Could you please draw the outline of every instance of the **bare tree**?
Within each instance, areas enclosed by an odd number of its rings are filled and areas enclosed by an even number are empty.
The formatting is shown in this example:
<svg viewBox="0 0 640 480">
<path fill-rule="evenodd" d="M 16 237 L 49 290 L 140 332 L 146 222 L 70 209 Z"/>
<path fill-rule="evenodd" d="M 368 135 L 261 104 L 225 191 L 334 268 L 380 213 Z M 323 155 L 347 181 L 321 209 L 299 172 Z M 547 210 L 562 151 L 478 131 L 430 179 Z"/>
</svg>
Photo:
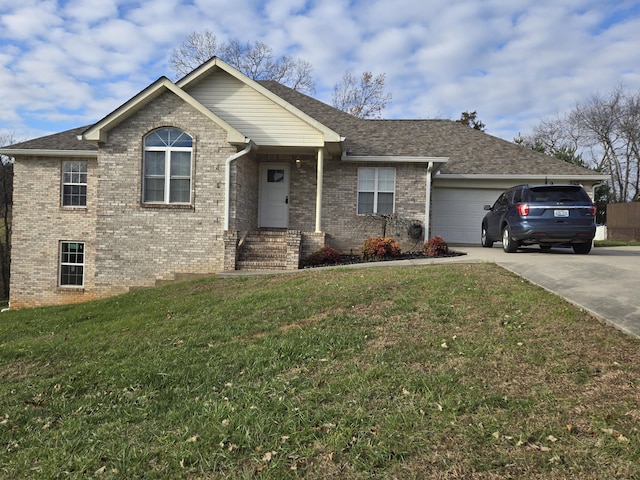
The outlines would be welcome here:
<svg viewBox="0 0 640 480">
<path fill-rule="evenodd" d="M 9 298 L 10 272 L 11 244 L 12 208 L 13 176 L 13 163 L 11 158 L 0 155 L 0 213 L 1 217 L 0 222 L 0 286 L 3 298 Z M 15 143 L 14 139 L 12 135 L 0 135 L 0 146 L 5 146 Z"/>
<path fill-rule="evenodd" d="M 577 129 L 582 145 L 589 150 L 593 162 L 598 169 L 609 174 L 614 202 L 622 202 L 637 199 L 639 194 L 639 179 L 640 155 L 638 155 L 640 144 L 640 125 L 639 94 L 625 93 L 621 88 L 617 88 L 606 96 L 594 95 L 586 103 L 577 105 L 568 115 L 568 122 Z"/>
<path fill-rule="evenodd" d="M 169 62 L 170 66 L 177 76 L 183 76 L 187 74 L 216 55 L 220 49 L 216 36 L 211 32 L 207 30 L 200 32 L 192 32 L 180 46 L 172 51 Z"/>
<path fill-rule="evenodd" d="M 371 72 L 363 72 L 359 79 L 353 76 L 349 71 L 345 71 L 341 82 L 335 85 L 332 97 L 332 102 L 333 106 L 360 118 L 381 118 L 381 112 L 392 98 L 391 94 L 385 92 L 385 73 L 374 77 Z"/>
<path fill-rule="evenodd" d="M 571 157 L 580 159 L 580 163 L 610 176 L 610 193 L 612 202 L 622 202 L 640 199 L 640 92 L 626 92 L 621 86 L 606 95 L 596 94 L 583 103 L 579 103 L 567 113 L 543 120 L 533 129 L 533 133 L 522 138 L 527 145 L 540 145 L 543 152 L 562 158 L 559 154 L 564 150 Z"/>
<path fill-rule="evenodd" d="M 563 152 L 572 151 L 576 154 L 580 148 L 580 142 L 574 126 L 566 120 L 566 116 L 558 116 L 542 119 L 538 125 L 534 126 L 532 133 L 525 136 L 520 135 L 514 139 L 514 142 L 521 145 L 551 156 L 561 157 Z"/>
<path fill-rule="evenodd" d="M 279 57 L 275 56 L 271 47 L 261 42 L 243 43 L 235 39 L 225 43 L 220 43 L 212 32 L 206 30 L 190 34 L 180 47 L 173 50 L 170 59 L 170 66 L 178 76 L 187 74 L 216 55 L 252 79 L 257 80 L 274 80 L 298 91 L 305 93 L 312 93 L 316 90 L 312 74 L 313 70 L 311 64 L 301 59 L 283 55 Z"/>
<path fill-rule="evenodd" d="M 305 93 L 311 93 L 315 91 L 315 87 L 312 75 L 313 71 L 311 64 L 302 59 L 285 56 L 275 57 L 271 47 L 262 42 L 242 43 L 237 40 L 233 40 L 221 46 L 220 51 L 220 57 L 252 79 L 257 80 L 274 80 L 298 91 Z"/>
<path fill-rule="evenodd" d="M 600 167 L 595 167 L 584 160 L 582 155 L 579 151 L 579 143 L 576 138 L 568 133 L 571 129 L 566 129 L 571 126 L 564 123 L 558 118 L 544 120 L 534 128 L 534 133 L 525 137 L 520 134 L 514 139 L 514 143 L 533 150 L 556 158 L 563 161 L 586 168 L 593 168 L 597 171 L 601 171 Z M 611 190 L 608 184 L 600 186 L 595 192 L 594 201 L 597 207 L 596 216 L 596 222 L 600 224 L 606 223 L 607 204 L 612 200 Z"/>
</svg>

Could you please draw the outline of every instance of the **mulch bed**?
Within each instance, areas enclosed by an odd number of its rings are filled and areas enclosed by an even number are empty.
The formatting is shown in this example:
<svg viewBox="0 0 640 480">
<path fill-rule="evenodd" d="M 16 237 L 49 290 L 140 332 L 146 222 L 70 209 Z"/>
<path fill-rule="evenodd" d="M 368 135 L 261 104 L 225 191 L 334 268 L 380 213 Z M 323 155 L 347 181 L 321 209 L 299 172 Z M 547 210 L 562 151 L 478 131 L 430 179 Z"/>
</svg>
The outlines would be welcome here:
<svg viewBox="0 0 640 480">
<path fill-rule="evenodd" d="M 456 257 L 466 255 L 466 253 L 449 250 L 449 252 L 445 254 L 437 256 L 430 256 L 423 252 L 412 252 L 404 253 L 396 257 L 392 257 L 376 260 L 369 260 L 363 259 L 360 255 L 350 254 L 342 254 L 339 261 L 335 263 L 325 263 L 314 265 L 302 265 L 301 268 L 311 268 L 331 266 L 356 264 L 378 262 L 419 259 L 438 258 Z"/>
</svg>

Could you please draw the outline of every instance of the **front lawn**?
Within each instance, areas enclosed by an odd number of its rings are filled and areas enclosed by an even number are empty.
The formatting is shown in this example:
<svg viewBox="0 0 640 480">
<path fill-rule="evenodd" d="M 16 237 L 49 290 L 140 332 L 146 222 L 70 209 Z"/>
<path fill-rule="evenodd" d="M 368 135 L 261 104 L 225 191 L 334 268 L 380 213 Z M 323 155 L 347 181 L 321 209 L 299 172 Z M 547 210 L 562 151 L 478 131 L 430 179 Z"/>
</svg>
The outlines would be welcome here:
<svg viewBox="0 0 640 480">
<path fill-rule="evenodd" d="M 0 317 L 0 478 L 149 478 L 371 479 L 640 478 L 640 342 L 600 323 L 584 312 L 494 264 L 354 269 L 313 269 L 289 275 L 206 280 L 166 286 L 81 305 L 7 312 Z"/>
</svg>

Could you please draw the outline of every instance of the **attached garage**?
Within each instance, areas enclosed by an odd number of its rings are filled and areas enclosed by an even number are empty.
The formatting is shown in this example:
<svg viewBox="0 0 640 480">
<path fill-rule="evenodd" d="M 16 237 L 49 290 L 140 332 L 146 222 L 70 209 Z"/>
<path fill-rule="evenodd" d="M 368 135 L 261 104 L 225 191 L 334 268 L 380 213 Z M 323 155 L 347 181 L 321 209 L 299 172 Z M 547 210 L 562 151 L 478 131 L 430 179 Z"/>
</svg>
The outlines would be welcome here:
<svg viewBox="0 0 640 480">
<path fill-rule="evenodd" d="M 505 188 L 495 189 L 469 188 L 438 188 L 434 187 L 432 197 L 432 221 L 431 236 L 441 236 L 450 244 L 479 244 L 481 223 L 485 213 L 484 205 L 492 205 Z"/>
<path fill-rule="evenodd" d="M 430 236 L 442 236 L 448 244 L 463 244 L 480 245 L 480 237 L 481 223 L 485 214 L 484 205 L 493 205 L 500 194 L 509 188 L 518 184 L 565 183 L 581 183 L 593 199 L 593 186 L 603 176 L 595 176 L 593 180 L 585 176 L 577 178 L 583 181 L 576 182 L 577 177 L 561 176 L 557 175 L 545 177 L 531 176 L 502 176 L 496 175 L 493 179 L 485 178 L 472 179 L 469 175 L 454 175 L 438 174 L 434 176 L 431 204 L 431 223 Z"/>
</svg>

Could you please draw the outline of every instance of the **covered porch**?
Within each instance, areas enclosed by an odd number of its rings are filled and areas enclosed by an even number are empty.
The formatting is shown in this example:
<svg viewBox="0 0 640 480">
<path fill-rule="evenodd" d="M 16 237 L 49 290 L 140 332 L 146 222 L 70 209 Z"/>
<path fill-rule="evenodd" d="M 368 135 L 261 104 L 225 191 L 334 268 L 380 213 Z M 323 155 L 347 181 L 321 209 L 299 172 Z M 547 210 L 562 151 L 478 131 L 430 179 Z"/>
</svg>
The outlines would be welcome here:
<svg viewBox="0 0 640 480">
<path fill-rule="evenodd" d="M 300 260 L 323 246 L 326 240 L 322 224 L 322 209 L 325 157 L 327 153 L 324 148 L 271 151 L 259 150 L 249 143 L 246 148 L 228 161 L 226 167 L 227 188 L 225 193 L 224 258 L 224 270 L 294 270 L 299 268 Z"/>
</svg>

